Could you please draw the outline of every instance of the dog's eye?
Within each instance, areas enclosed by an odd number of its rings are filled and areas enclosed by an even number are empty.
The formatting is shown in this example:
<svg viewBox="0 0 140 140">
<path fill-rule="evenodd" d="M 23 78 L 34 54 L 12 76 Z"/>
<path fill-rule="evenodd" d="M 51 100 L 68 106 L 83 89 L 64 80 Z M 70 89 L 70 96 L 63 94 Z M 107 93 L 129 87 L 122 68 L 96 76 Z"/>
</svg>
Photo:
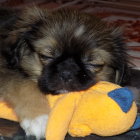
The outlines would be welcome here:
<svg viewBox="0 0 140 140">
<path fill-rule="evenodd" d="M 55 58 L 48 56 L 41 54 L 39 54 L 40 58 L 44 60 L 53 59 Z"/>
<path fill-rule="evenodd" d="M 92 71 L 99 71 L 103 68 L 104 64 L 86 64 L 86 67 Z"/>
<path fill-rule="evenodd" d="M 99 68 L 103 67 L 104 64 L 86 64 L 87 66 L 96 67 L 94 68 Z"/>
</svg>

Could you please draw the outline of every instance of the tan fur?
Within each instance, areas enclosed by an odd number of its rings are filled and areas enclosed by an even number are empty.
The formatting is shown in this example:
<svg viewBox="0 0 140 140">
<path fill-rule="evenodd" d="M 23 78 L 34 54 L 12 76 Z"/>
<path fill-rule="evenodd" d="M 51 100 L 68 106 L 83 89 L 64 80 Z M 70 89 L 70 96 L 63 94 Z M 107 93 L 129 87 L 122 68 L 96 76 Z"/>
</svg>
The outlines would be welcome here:
<svg viewBox="0 0 140 140">
<path fill-rule="evenodd" d="M 37 86 L 33 81 L 29 80 L 27 80 L 22 77 L 17 73 L 7 71 L 3 72 L 1 70 L 0 75 L 1 75 L 0 80 L 0 86 L 1 84 L 0 91 L 0 96 L 10 104 L 15 110 L 20 120 L 27 119 L 32 119 L 38 116 L 49 113 L 49 108 L 48 103 L 45 97 L 45 95 L 41 94 Z"/>
<path fill-rule="evenodd" d="M 34 44 L 36 51 L 40 54 L 47 55 L 45 56 L 53 57 L 53 53 L 52 55 L 51 50 L 53 47 L 55 50 L 57 43 L 57 42 L 55 38 L 53 37 L 47 37 L 40 39 L 34 42 Z"/>
<path fill-rule="evenodd" d="M 21 73 L 14 70 L 7 69 L 7 62 L 0 53 L 0 99 L 4 100 L 10 104 L 13 108 L 16 111 L 17 115 L 21 121 L 25 119 L 33 119 L 41 115 L 45 115 L 49 113 L 49 106 L 47 101 L 45 97 L 46 96 L 42 94 L 38 88 L 36 81 L 42 70 L 42 65 L 37 54 L 35 53 L 29 56 L 29 52 L 25 50 L 21 50 L 21 53 L 25 53 L 21 62 L 21 65 L 26 72 L 30 75 L 31 75 L 31 78 L 23 78 L 25 77 L 20 74 Z M 36 8 L 32 9 L 28 8 L 24 10 L 23 10 L 21 16 L 20 14 L 20 18 L 23 20 L 19 20 L 14 26 L 13 29 L 9 33 L 9 30 L 1 28 L 0 29 L 1 32 L 0 35 L 4 34 L 9 35 L 4 39 L 0 37 L 0 52 L 4 43 L 5 47 L 6 47 L 16 42 L 20 34 L 24 32 L 29 30 L 30 28 L 29 24 L 34 23 L 40 16 L 41 18 L 41 9 L 40 12 Z M 23 43 L 24 45 L 24 41 L 23 39 Z"/>
<path fill-rule="evenodd" d="M 96 73 L 96 80 L 98 81 L 102 81 L 100 80 L 105 81 L 109 81 L 109 78 L 108 77 L 112 76 L 113 73 L 113 70 L 107 66 L 104 66 L 100 71 Z M 113 77 L 112 78 L 112 80 L 114 80 Z"/>
<path fill-rule="evenodd" d="M 35 52 L 34 54 L 30 55 L 32 56 L 28 55 L 23 56 L 23 58 L 21 62 L 21 66 L 23 67 L 24 71 L 30 75 L 31 75 L 31 79 L 35 81 L 37 80 L 38 76 L 40 76 L 43 68 L 42 64 L 37 54 Z"/>
<path fill-rule="evenodd" d="M 111 57 L 112 57 L 110 53 L 105 50 L 101 49 L 96 49 L 95 48 L 94 53 L 96 56 L 97 65 L 98 64 L 103 64 L 101 63 L 108 64 L 111 62 Z"/>
</svg>

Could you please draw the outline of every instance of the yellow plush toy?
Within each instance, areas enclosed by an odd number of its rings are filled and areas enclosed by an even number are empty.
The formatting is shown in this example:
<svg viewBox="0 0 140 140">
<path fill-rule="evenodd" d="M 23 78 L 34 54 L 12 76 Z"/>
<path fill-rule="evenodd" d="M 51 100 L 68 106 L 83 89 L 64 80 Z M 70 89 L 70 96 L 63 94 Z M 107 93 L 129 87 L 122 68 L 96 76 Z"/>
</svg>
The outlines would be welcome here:
<svg viewBox="0 0 140 140">
<path fill-rule="evenodd" d="M 46 140 L 64 140 L 67 131 L 70 135 L 75 136 L 82 137 L 86 136 L 90 134 L 96 134 L 102 136 L 111 136 L 120 134 L 129 130 L 130 128 L 135 129 L 140 127 L 140 119 L 137 115 L 137 108 L 135 103 L 133 100 L 133 96 L 131 92 L 126 88 L 121 88 L 120 86 L 107 82 L 102 81 L 98 83 L 92 87 L 85 91 L 76 92 L 72 92 L 68 94 L 62 94 L 57 96 L 48 95 L 47 97 L 49 101 L 52 110 L 49 116 L 46 132 Z M 1 101 L 0 106 L 0 117 L 16 121 L 18 120 L 15 114 L 11 108 L 7 106 L 7 104 Z"/>
</svg>

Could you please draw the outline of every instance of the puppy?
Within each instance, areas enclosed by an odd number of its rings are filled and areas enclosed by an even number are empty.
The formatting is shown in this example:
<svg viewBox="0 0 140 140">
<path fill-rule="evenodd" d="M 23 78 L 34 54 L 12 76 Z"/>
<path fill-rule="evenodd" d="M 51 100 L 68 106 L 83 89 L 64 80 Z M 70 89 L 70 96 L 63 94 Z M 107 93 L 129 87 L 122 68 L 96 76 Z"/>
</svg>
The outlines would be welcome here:
<svg viewBox="0 0 140 140">
<path fill-rule="evenodd" d="M 74 10 L 67 10 L 63 9 L 50 12 L 44 9 L 34 8 L 28 8 L 18 12 L 12 16 L 5 17 L 5 21 L 1 22 L 0 27 L 0 95 L 1 99 L 6 100 L 14 109 L 19 118 L 21 126 L 25 131 L 27 135 L 35 135 L 39 139 L 44 137 L 46 124 L 49 111 L 49 107 L 43 94 L 52 94 L 67 93 L 71 91 L 75 91 L 84 90 L 95 84 L 97 82 L 101 80 L 110 81 L 110 82 L 119 83 L 123 82 L 126 76 L 127 66 L 127 58 L 125 46 L 119 30 L 113 27 L 109 27 L 101 20 L 91 15 L 80 13 Z"/>
</svg>

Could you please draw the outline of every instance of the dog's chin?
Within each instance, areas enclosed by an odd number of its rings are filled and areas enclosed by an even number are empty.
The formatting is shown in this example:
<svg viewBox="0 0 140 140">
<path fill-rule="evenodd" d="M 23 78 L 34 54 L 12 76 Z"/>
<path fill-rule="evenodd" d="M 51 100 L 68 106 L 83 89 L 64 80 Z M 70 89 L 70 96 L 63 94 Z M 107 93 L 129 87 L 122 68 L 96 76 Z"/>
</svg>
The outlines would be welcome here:
<svg viewBox="0 0 140 140">
<path fill-rule="evenodd" d="M 64 89 L 60 89 L 62 90 L 57 90 L 56 89 L 55 94 L 62 94 L 60 93 L 64 94 L 62 93 L 67 93 L 71 91 Z"/>
<path fill-rule="evenodd" d="M 86 79 L 76 79 L 70 82 L 66 82 L 65 80 L 65 82 L 58 79 L 54 79 L 56 80 L 52 79 L 54 78 L 48 79 L 44 76 L 43 76 L 39 79 L 38 84 L 38 85 L 40 89 L 43 92 L 41 93 L 48 94 L 54 94 L 52 95 L 64 93 L 75 92 L 85 90 L 89 88 L 95 84 L 96 84 L 97 81 L 93 78 L 92 80 L 90 77 Z M 82 82 L 79 81 L 82 80 Z"/>
<path fill-rule="evenodd" d="M 61 89 L 57 90 L 49 90 L 45 92 L 41 90 L 44 94 L 50 94 L 55 95 L 62 94 L 66 94 L 72 92 L 71 90 L 64 89 Z"/>
<path fill-rule="evenodd" d="M 63 89 L 59 89 L 61 90 L 49 91 L 46 93 L 49 94 L 56 95 L 61 94 L 66 94 L 72 92 L 81 91 L 79 90 L 71 90 Z"/>
<path fill-rule="evenodd" d="M 66 94 L 72 92 L 76 92 L 80 91 L 85 90 L 96 84 L 95 80 L 94 82 L 90 82 L 87 84 L 83 84 L 85 85 L 78 86 L 78 84 L 74 84 L 73 87 L 71 85 L 67 86 L 69 85 L 66 85 L 62 87 L 59 86 L 57 87 L 58 86 L 52 87 L 48 85 L 49 86 L 43 86 L 47 84 L 40 84 L 39 82 L 39 87 L 42 92 L 42 93 L 47 94 L 57 95 L 58 94 Z"/>
</svg>

